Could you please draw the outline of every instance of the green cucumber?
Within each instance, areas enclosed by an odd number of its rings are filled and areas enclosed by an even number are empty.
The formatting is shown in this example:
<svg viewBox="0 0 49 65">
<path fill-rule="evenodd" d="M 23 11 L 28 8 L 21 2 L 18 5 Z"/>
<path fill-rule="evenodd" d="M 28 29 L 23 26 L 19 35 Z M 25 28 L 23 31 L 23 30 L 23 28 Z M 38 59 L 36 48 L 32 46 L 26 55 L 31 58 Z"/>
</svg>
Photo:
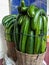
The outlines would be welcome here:
<svg viewBox="0 0 49 65">
<path fill-rule="evenodd" d="M 12 16 L 12 17 L 16 17 L 16 15 L 8 15 L 6 16 L 2 19 L 2 24 L 4 25 L 6 20 L 10 18 Z"/>
<path fill-rule="evenodd" d="M 17 50 L 19 46 L 19 42 L 18 44 L 19 40 L 19 36 L 18 32 L 19 34 L 18 29 L 18 20 L 20 16 L 21 15 L 18 15 L 14 24 L 14 38 L 15 44 L 17 46 L 15 46 Z"/>
<path fill-rule="evenodd" d="M 25 7 L 25 3 L 24 0 L 22 0 L 21 3 L 21 7 Z"/>
<path fill-rule="evenodd" d="M 27 13 L 30 17 L 34 17 L 36 13 L 36 12 L 38 9 L 36 6 L 32 5 L 28 8 Z"/>
<path fill-rule="evenodd" d="M 4 16 L 2 20 L 2 24 L 4 25 L 5 24 L 5 20 L 11 16 L 9 15 L 5 16 Z"/>
<path fill-rule="evenodd" d="M 43 30 L 44 34 L 42 38 L 42 47 L 41 51 L 42 53 L 45 52 L 46 48 L 46 44 L 47 40 L 46 42 L 47 38 L 47 17 L 43 16 L 42 15 L 43 21 Z"/>
<path fill-rule="evenodd" d="M 23 17 L 25 17 L 21 15 L 18 20 L 18 25 L 22 25 L 23 21 Z"/>
<path fill-rule="evenodd" d="M 17 20 L 16 19 L 12 19 L 9 23 L 7 22 L 5 26 L 7 27 L 5 28 L 9 28 L 12 24 L 15 24 L 13 23 Z"/>
<path fill-rule="evenodd" d="M 24 34 L 28 34 L 29 27 L 30 23 L 30 21 L 29 17 L 25 16 L 24 15 L 23 23 L 21 29 L 21 33 L 24 33 L 20 35 L 22 35 L 20 38 L 20 43 L 19 47 L 21 52 L 25 52 L 25 44 L 26 46 L 27 35 Z"/>
<path fill-rule="evenodd" d="M 34 53 L 38 53 L 36 54 L 40 53 L 40 49 L 41 43 L 41 36 L 39 36 L 41 33 L 42 28 L 43 24 L 42 17 L 40 15 L 37 23 L 38 23 L 38 24 L 36 28 L 35 35 L 35 46 Z"/>
<path fill-rule="evenodd" d="M 26 46 L 26 53 L 31 54 L 35 53 L 34 52 L 34 33 L 35 32 L 31 31 L 29 33 L 30 36 L 28 36 Z"/>
<path fill-rule="evenodd" d="M 32 26 L 32 29 L 34 29 L 35 30 L 37 28 L 38 25 L 37 21 L 38 22 L 38 18 L 39 18 L 39 16 L 43 15 L 46 16 L 46 14 L 45 11 L 43 9 L 39 9 L 36 13 L 35 17 L 34 17 L 34 21 L 33 21 L 31 26 Z M 34 25 L 33 25 L 34 24 Z M 33 27 L 34 26 L 34 27 Z"/>
<path fill-rule="evenodd" d="M 11 41 L 11 33 L 12 35 L 11 31 L 14 25 L 12 24 L 9 29 L 5 29 L 5 37 L 7 41 Z"/>
</svg>

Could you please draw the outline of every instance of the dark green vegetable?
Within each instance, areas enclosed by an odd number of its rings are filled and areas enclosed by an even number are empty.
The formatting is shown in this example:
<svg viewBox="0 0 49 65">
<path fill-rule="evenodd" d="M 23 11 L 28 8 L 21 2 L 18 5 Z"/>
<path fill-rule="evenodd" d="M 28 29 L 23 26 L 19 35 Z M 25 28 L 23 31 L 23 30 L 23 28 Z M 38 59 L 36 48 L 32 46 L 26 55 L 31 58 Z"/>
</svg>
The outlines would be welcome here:
<svg viewBox="0 0 49 65">
<path fill-rule="evenodd" d="M 6 16 L 2 19 L 3 26 L 4 25 L 6 28 L 6 23 L 12 20 L 12 19 L 16 19 L 17 16 L 15 15 L 8 15 Z"/>
<path fill-rule="evenodd" d="M 13 24 L 15 24 L 13 23 L 17 20 L 15 19 L 11 20 L 8 24 L 8 21 L 5 26 L 7 28 L 8 28 Z"/>
<path fill-rule="evenodd" d="M 37 24 L 39 16 L 43 15 L 46 16 L 46 14 L 44 10 L 43 9 L 39 9 L 36 13 L 35 17 L 34 18 L 34 22 L 33 20 L 31 27 L 32 25 L 32 29 L 36 30 L 35 29 L 37 28 L 38 24 L 38 22 Z M 34 26 L 35 27 L 33 27 L 33 26 Z"/>
<path fill-rule="evenodd" d="M 38 9 L 36 6 L 32 5 L 29 7 L 28 8 L 27 12 L 30 17 L 34 17 L 36 13 L 36 12 Z"/>
<path fill-rule="evenodd" d="M 43 30 L 44 34 L 42 38 L 42 50 L 41 48 L 42 52 L 41 50 L 42 53 L 45 52 L 46 48 L 46 44 L 47 36 L 47 20 L 48 22 L 47 17 L 43 16 L 42 15 L 43 21 Z"/>
<path fill-rule="evenodd" d="M 25 4 L 24 0 L 21 1 L 21 6 L 18 6 L 18 12 L 21 14 L 26 14 L 28 6 L 27 8 L 25 5 Z"/>
<path fill-rule="evenodd" d="M 24 16 L 21 15 L 18 20 L 18 25 L 22 25 Z"/>
<path fill-rule="evenodd" d="M 34 50 L 34 33 L 35 32 L 31 31 L 29 33 L 30 36 L 28 36 L 26 46 L 26 53 L 31 54 L 35 53 L 33 52 Z"/>
<path fill-rule="evenodd" d="M 43 25 L 42 17 L 40 16 L 39 15 L 38 22 L 37 21 L 38 24 L 36 28 L 35 37 L 36 35 L 35 40 L 35 46 L 34 53 L 38 53 L 36 54 L 40 53 L 39 47 L 40 48 L 42 42 L 41 41 L 41 36 L 38 36 L 42 33 L 41 32 Z"/>
<path fill-rule="evenodd" d="M 19 46 L 21 51 L 24 52 L 25 52 L 25 48 L 27 37 L 25 34 L 28 34 L 29 27 L 30 21 L 28 17 L 26 16 L 24 16 L 23 22 L 21 30 L 21 33 L 23 33 L 21 37 L 20 35 L 20 45 Z"/>
<path fill-rule="evenodd" d="M 12 29 L 14 25 L 13 24 L 7 29 L 5 29 L 5 37 L 7 41 L 11 41 L 11 33 L 12 35 L 11 31 L 14 29 Z"/>
<path fill-rule="evenodd" d="M 25 7 L 25 3 L 24 0 L 22 0 L 21 3 L 21 7 Z"/>
</svg>

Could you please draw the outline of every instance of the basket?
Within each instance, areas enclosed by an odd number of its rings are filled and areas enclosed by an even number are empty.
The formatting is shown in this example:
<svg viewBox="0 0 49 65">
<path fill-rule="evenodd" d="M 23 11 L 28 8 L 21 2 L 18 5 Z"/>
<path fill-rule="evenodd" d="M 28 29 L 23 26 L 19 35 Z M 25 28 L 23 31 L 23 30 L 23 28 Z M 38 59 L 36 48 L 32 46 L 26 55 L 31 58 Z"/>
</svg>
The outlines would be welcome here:
<svg viewBox="0 0 49 65">
<path fill-rule="evenodd" d="M 9 57 L 15 61 L 17 60 L 17 57 L 15 47 L 15 43 L 13 42 L 7 41 L 7 49 L 8 47 L 7 53 L 8 57 Z"/>
<path fill-rule="evenodd" d="M 33 55 L 20 52 L 17 50 L 16 49 L 17 59 L 18 65 L 43 65 L 43 62 L 42 64 L 45 54 L 46 53 L 38 54 L 33 54 Z"/>
</svg>

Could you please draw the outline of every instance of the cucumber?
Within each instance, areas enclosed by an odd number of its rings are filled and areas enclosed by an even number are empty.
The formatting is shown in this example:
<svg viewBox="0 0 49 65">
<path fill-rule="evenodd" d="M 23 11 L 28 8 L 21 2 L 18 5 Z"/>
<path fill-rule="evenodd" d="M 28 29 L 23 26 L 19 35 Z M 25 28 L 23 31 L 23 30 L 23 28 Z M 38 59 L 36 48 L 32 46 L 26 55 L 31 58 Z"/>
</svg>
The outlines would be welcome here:
<svg viewBox="0 0 49 65">
<path fill-rule="evenodd" d="M 32 29 L 34 29 L 35 30 L 37 27 L 38 26 L 38 23 L 37 24 L 39 16 L 43 15 L 46 16 L 46 12 L 43 9 L 39 9 L 36 13 L 36 15 L 35 14 L 34 21 L 32 23 L 31 27 L 32 27 Z M 33 25 L 34 24 L 34 25 Z M 34 26 L 34 27 L 33 27 Z"/>
<path fill-rule="evenodd" d="M 24 0 L 22 0 L 21 3 L 21 7 L 25 7 L 25 3 Z"/>
<path fill-rule="evenodd" d="M 9 28 L 12 24 L 15 24 L 13 23 L 17 20 L 16 19 L 12 19 L 9 23 L 7 22 L 5 26 L 7 27 L 5 28 Z"/>
<path fill-rule="evenodd" d="M 5 24 L 5 20 L 11 16 L 9 15 L 5 16 L 4 16 L 2 20 L 2 24 L 4 25 Z"/>
<path fill-rule="evenodd" d="M 18 29 L 17 23 L 15 27 L 14 25 L 14 39 L 16 47 L 16 49 L 19 49 L 19 36 L 18 32 L 19 34 Z"/>
<path fill-rule="evenodd" d="M 18 20 L 18 25 L 22 25 L 23 21 L 23 17 L 25 17 L 21 15 Z"/>
<path fill-rule="evenodd" d="M 38 23 L 38 24 L 36 28 L 35 37 L 35 45 L 34 54 L 37 53 L 37 54 L 40 53 L 40 47 L 42 42 L 41 41 L 41 36 L 39 36 L 41 33 L 42 28 L 43 24 L 42 17 L 40 15 L 37 23 Z"/>
<path fill-rule="evenodd" d="M 21 34 L 20 39 L 20 43 L 19 47 L 21 52 L 25 52 L 25 44 L 26 46 L 27 35 L 25 34 L 28 34 L 29 27 L 30 23 L 30 21 L 29 17 L 25 16 L 24 15 L 23 23 L 21 29 L 21 33 L 24 33 L 22 34 Z"/>
<path fill-rule="evenodd" d="M 30 15 L 28 16 L 33 18 L 35 16 L 36 12 L 38 9 L 36 6 L 32 5 L 29 7 L 28 6 L 27 14 Z"/>
<path fill-rule="evenodd" d="M 12 34 L 11 31 L 14 25 L 12 24 L 9 29 L 5 29 L 5 37 L 7 41 L 11 41 L 11 34 Z M 13 37 L 14 36 L 12 36 L 12 37 Z"/>
<path fill-rule="evenodd" d="M 21 31 L 20 27 L 21 23 L 19 21 L 20 16 L 21 18 L 21 14 L 19 14 L 16 19 L 15 23 L 14 24 L 14 40 L 16 45 L 16 49 L 20 50 L 19 49 L 19 45 L 20 33 L 20 29 Z"/>
<path fill-rule="evenodd" d="M 30 36 L 28 36 L 26 46 L 26 53 L 31 54 L 35 53 L 34 52 L 34 33 L 35 32 L 31 31 L 29 33 Z"/>
<path fill-rule="evenodd" d="M 2 20 L 2 24 L 5 25 L 5 21 L 10 18 L 11 18 L 11 16 L 16 18 L 16 15 L 9 15 L 5 16 Z"/>
<path fill-rule="evenodd" d="M 47 17 L 43 16 L 42 15 L 43 21 L 43 30 L 44 34 L 42 38 L 42 47 L 41 51 L 42 53 L 45 52 L 46 48 L 47 36 Z"/>
</svg>

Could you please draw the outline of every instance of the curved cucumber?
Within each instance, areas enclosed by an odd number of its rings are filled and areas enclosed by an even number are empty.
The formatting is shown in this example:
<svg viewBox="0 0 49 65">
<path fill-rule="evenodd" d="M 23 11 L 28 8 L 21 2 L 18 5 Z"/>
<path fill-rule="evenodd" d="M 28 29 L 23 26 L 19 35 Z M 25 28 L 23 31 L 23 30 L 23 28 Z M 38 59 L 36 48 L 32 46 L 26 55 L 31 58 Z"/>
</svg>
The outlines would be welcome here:
<svg viewBox="0 0 49 65">
<path fill-rule="evenodd" d="M 6 15 L 8 16 L 4 16 L 4 18 L 2 19 L 2 23 L 4 26 L 6 19 L 10 17 L 10 15 Z"/>
<path fill-rule="evenodd" d="M 5 26 L 7 27 L 5 28 L 9 28 L 12 24 L 15 24 L 13 23 L 17 20 L 15 19 L 11 20 L 8 24 L 8 21 Z"/>
<path fill-rule="evenodd" d="M 37 24 L 39 16 L 42 15 L 46 16 L 46 14 L 44 10 L 42 9 L 41 9 L 37 11 L 36 14 L 34 18 L 34 30 L 37 28 L 38 22 Z M 32 21 L 32 25 L 33 26 L 33 23 Z M 32 30 L 33 28 L 33 27 L 32 27 Z"/>
<path fill-rule="evenodd" d="M 16 17 L 16 15 L 9 15 L 5 16 L 2 20 L 3 25 L 4 25 L 6 20 L 10 18 L 12 16 Z"/>
</svg>

